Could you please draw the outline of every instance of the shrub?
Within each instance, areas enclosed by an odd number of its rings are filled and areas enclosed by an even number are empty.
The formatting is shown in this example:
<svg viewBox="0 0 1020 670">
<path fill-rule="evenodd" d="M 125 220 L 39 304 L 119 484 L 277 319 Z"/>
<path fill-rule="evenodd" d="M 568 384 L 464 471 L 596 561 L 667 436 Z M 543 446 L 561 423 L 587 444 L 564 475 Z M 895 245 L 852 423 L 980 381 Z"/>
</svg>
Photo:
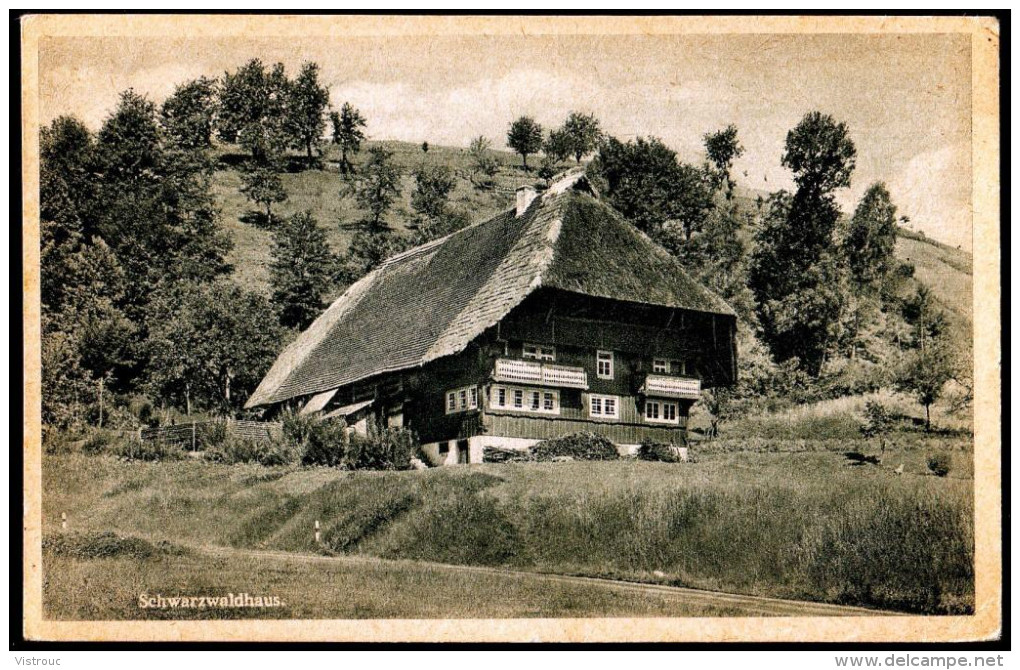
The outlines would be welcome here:
<svg viewBox="0 0 1020 670">
<path fill-rule="evenodd" d="M 74 442 L 66 431 L 44 425 L 42 433 L 42 442 L 44 452 L 48 455 L 70 454 L 74 452 Z"/>
<path fill-rule="evenodd" d="M 945 453 L 929 455 L 926 460 L 926 464 L 929 471 L 933 474 L 939 477 L 945 477 L 949 472 L 951 468 L 951 457 Z"/>
<path fill-rule="evenodd" d="M 226 441 L 228 436 L 226 424 L 218 421 L 216 422 L 202 424 L 197 443 L 197 448 L 203 450 L 211 449 L 220 446 Z"/>
<path fill-rule="evenodd" d="M 348 455 L 350 443 L 346 422 L 342 419 L 325 419 L 312 415 L 300 415 L 291 413 L 284 416 L 282 428 L 285 442 L 293 447 L 301 456 L 301 464 L 306 465 L 314 465 L 332 467 L 340 466 Z"/>
<path fill-rule="evenodd" d="M 639 460 L 673 463 L 682 462 L 677 448 L 684 445 L 677 445 L 666 443 L 661 443 L 652 441 L 646 438 L 640 445 L 637 454 Z"/>
<path fill-rule="evenodd" d="M 116 456 L 130 460 L 155 461 L 172 461 L 185 459 L 186 455 L 183 449 L 178 445 L 171 443 L 156 441 L 142 441 L 135 437 L 115 443 L 110 452 Z"/>
<path fill-rule="evenodd" d="M 866 437 L 875 437 L 886 433 L 891 429 L 892 423 L 892 417 L 888 410 L 881 402 L 875 401 L 867 401 L 865 408 L 865 420 L 860 429 L 862 434 Z"/>
<path fill-rule="evenodd" d="M 359 469 L 404 470 L 411 468 L 411 459 L 416 456 L 420 458 L 418 441 L 413 432 L 405 428 L 381 428 L 373 421 L 368 421 L 368 436 L 353 435 L 350 441 L 348 461 L 352 467 Z"/>
<path fill-rule="evenodd" d="M 619 458 L 619 454 L 614 444 L 605 437 L 589 432 L 582 432 L 540 442 L 532 447 L 531 453 L 535 460 L 542 461 L 548 461 L 558 457 L 567 457 L 577 460 L 615 460 Z"/>
<path fill-rule="evenodd" d="M 209 461 L 227 464 L 248 463 L 255 463 L 269 467 L 291 464 L 296 459 L 293 450 L 284 442 L 270 442 L 240 439 L 228 437 L 219 444 L 207 450 L 204 457 Z"/>
<path fill-rule="evenodd" d="M 90 433 L 83 443 L 81 449 L 83 453 L 93 455 L 105 452 L 110 448 L 114 441 L 109 433 L 101 430 L 97 430 Z"/>
</svg>

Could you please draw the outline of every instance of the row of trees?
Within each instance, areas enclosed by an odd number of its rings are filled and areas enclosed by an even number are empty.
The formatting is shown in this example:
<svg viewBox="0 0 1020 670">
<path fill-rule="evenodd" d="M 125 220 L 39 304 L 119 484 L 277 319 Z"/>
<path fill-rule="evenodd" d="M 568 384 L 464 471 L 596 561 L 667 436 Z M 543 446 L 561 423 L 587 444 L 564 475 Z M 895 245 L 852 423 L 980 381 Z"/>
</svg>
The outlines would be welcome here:
<svg viewBox="0 0 1020 670">
<path fill-rule="evenodd" d="M 603 136 L 600 123 L 593 114 L 571 112 L 561 127 L 552 130 L 546 135 L 544 129 L 531 116 L 521 116 L 510 124 L 506 141 L 507 146 L 521 156 L 524 169 L 528 170 L 527 157 L 543 151 L 550 161 L 563 161 L 571 157 L 579 164 L 581 159 L 595 150 Z"/>
</svg>

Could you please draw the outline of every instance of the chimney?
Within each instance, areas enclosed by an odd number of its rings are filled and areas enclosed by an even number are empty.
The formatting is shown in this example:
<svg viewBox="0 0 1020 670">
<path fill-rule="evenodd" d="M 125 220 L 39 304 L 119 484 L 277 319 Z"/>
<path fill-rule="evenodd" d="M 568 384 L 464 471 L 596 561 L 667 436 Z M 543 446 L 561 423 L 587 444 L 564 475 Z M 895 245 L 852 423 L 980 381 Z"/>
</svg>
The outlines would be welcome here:
<svg viewBox="0 0 1020 670">
<path fill-rule="evenodd" d="M 536 189 L 530 186 L 523 186 L 516 189 L 516 216 L 519 217 L 523 215 L 529 206 L 538 195 Z"/>
</svg>

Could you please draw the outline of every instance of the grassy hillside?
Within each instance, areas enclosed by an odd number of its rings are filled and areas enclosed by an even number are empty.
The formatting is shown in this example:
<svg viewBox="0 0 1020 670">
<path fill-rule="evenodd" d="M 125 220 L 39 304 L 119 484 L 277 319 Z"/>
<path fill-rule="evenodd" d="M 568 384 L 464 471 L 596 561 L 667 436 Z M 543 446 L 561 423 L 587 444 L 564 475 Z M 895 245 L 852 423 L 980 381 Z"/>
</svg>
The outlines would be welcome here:
<svg viewBox="0 0 1020 670">
<path fill-rule="evenodd" d="M 44 535 L 60 534 L 60 514 L 66 512 L 73 532 L 108 532 L 180 543 L 503 567 L 534 572 L 599 576 L 749 594 L 927 612 L 964 612 L 972 606 L 973 480 L 969 439 L 923 438 L 889 447 L 882 467 L 849 467 L 842 454 L 849 442 L 807 444 L 794 454 L 700 449 L 697 462 L 683 466 L 633 461 L 624 462 L 484 465 L 408 472 L 342 472 L 338 470 L 215 465 L 198 462 L 143 464 L 76 455 L 47 458 L 44 464 Z M 948 478 L 926 475 L 924 462 L 928 453 L 946 453 L 954 464 Z M 316 519 L 322 523 L 322 545 L 315 545 L 313 530 Z M 852 448 L 875 449 L 858 441 Z M 892 472 L 902 462 L 903 475 Z"/>
<path fill-rule="evenodd" d="M 497 178 L 497 189 L 479 190 L 470 183 L 471 159 L 466 149 L 434 146 L 425 154 L 419 145 L 397 142 L 369 142 L 365 147 L 380 146 L 394 153 L 394 161 L 403 174 L 401 198 L 385 217 L 391 228 L 400 231 L 411 217 L 410 198 L 414 188 L 413 170 L 424 162 L 449 166 L 457 176 L 457 186 L 450 199 L 452 207 L 465 211 L 473 221 L 483 220 L 511 206 L 516 187 L 537 180 L 534 173 L 526 173 L 519 167 L 519 158 L 505 152 L 490 152 L 503 166 Z M 341 196 L 341 179 L 335 150 L 331 148 L 324 157 L 323 168 L 288 172 L 281 177 L 289 199 L 274 207 L 274 215 L 288 216 L 307 209 L 326 230 L 333 252 L 344 252 L 365 213 L 352 198 Z M 213 178 L 213 191 L 220 210 L 222 224 L 234 240 L 234 248 L 228 260 L 234 265 L 236 280 L 247 286 L 268 290 L 270 253 L 272 238 L 270 231 L 245 222 L 246 213 L 256 208 L 239 190 L 241 183 L 236 165 L 243 157 L 232 154 L 220 154 Z M 355 163 L 366 158 L 363 150 L 355 159 Z"/>
</svg>

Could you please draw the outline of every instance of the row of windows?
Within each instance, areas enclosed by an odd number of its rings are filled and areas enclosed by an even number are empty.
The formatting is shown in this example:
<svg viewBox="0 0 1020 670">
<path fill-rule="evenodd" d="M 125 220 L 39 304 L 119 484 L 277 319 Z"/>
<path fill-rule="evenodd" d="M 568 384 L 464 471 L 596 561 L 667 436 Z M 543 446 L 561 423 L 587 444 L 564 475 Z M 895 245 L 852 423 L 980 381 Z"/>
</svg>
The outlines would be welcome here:
<svg viewBox="0 0 1020 670">
<path fill-rule="evenodd" d="M 560 407 L 558 390 L 537 390 L 498 386 L 493 386 L 490 403 L 490 407 L 500 409 L 512 409 L 520 411 L 534 412 L 550 414 L 559 414 Z"/>
<path fill-rule="evenodd" d="M 547 362 L 554 362 L 556 358 L 555 346 L 539 345 L 525 343 L 522 350 L 522 358 Z M 614 353 L 609 350 L 597 350 L 596 357 L 596 369 L 597 377 L 601 379 L 614 379 Z M 656 358 L 652 362 L 652 373 L 657 374 L 686 374 L 686 364 L 682 361 Z"/>
<path fill-rule="evenodd" d="M 506 409 L 518 411 L 558 415 L 560 411 L 560 403 L 559 392 L 555 390 L 541 390 L 503 386 L 493 386 L 491 390 L 490 407 L 496 409 Z M 608 395 L 588 394 L 588 414 L 590 418 L 611 419 L 619 419 L 620 401 L 618 396 Z M 679 423 L 678 403 L 659 400 L 649 400 L 645 402 L 644 417 L 646 421 L 656 423 Z M 447 392 L 447 414 L 472 410 L 478 408 L 478 387 L 466 387 Z"/>
<path fill-rule="evenodd" d="M 465 387 L 447 392 L 446 397 L 446 414 L 477 409 L 478 405 L 478 392 L 477 387 Z"/>
</svg>

